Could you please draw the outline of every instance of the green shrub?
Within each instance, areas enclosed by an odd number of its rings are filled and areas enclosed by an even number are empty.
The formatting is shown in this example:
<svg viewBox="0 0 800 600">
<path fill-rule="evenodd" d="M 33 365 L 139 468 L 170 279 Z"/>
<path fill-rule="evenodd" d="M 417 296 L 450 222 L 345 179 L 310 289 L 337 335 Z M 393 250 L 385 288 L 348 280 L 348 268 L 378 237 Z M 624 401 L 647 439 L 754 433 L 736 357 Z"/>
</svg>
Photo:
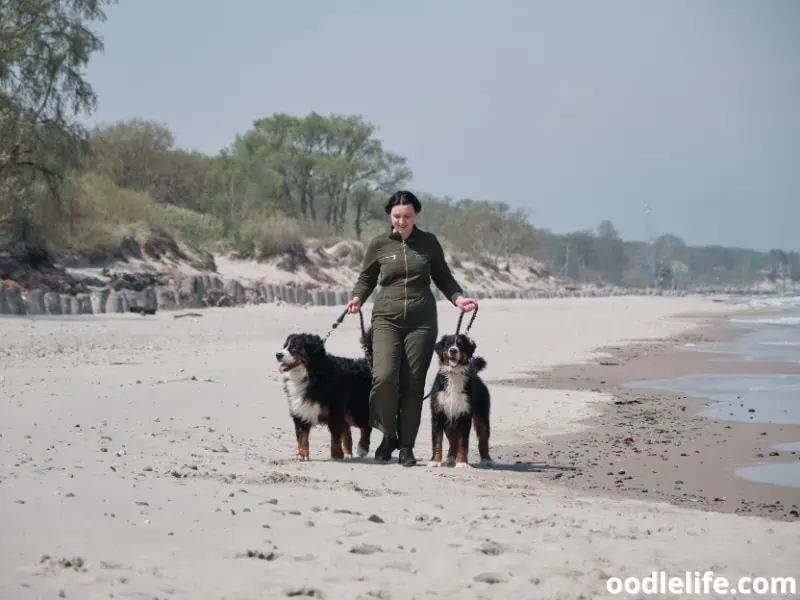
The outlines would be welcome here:
<svg viewBox="0 0 800 600">
<path fill-rule="evenodd" d="M 221 221 L 215 216 L 198 212 L 190 209 L 168 204 L 157 205 L 165 221 L 170 229 L 187 244 L 194 247 L 207 250 L 214 249 L 221 243 L 223 238 Z"/>
</svg>

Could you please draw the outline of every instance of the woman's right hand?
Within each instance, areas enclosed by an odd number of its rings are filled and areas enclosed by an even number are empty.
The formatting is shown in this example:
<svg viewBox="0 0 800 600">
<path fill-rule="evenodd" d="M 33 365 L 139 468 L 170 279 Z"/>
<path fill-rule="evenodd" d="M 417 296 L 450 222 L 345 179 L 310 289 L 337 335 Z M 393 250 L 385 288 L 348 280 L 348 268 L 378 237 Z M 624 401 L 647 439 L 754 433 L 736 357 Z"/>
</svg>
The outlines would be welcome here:
<svg viewBox="0 0 800 600">
<path fill-rule="evenodd" d="M 359 312 L 361 308 L 361 302 L 358 297 L 354 297 L 346 304 L 346 309 L 349 314 L 354 314 Z"/>
</svg>

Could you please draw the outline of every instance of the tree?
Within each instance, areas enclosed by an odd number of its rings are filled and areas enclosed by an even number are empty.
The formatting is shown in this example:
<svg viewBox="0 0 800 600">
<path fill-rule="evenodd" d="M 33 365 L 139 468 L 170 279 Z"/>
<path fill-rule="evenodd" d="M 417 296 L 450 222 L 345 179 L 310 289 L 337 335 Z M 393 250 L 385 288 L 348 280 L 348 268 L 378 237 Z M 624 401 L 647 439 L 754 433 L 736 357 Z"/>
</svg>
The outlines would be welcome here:
<svg viewBox="0 0 800 600">
<path fill-rule="evenodd" d="M 248 183 L 246 170 L 248 165 L 241 165 L 226 149 L 219 153 L 216 164 L 217 174 L 220 184 L 220 192 L 212 208 L 212 213 L 219 218 L 222 226 L 222 236 L 228 237 L 241 227 L 247 215 L 245 201 L 247 196 L 244 190 Z"/>
<path fill-rule="evenodd" d="M 173 151 L 174 137 L 167 125 L 137 118 L 124 121 L 120 121 L 110 125 L 98 126 L 91 133 L 90 140 L 93 152 L 92 162 L 89 168 L 108 176 L 120 187 L 146 192 L 152 189 L 162 173 L 166 171 L 165 165 L 169 154 Z"/>
<path fill-rule="evenodd" d="M 595 241 L 595 248 L 593 262 L 596 268 L 606 280 L 615 284 L 620 282 L 627 265 L 627 257 L 624 250 L 624 246 L 613 223 L 609 220 L 604 220 L 598 226 Z"/>
<path fill-rule="evenodd" d="M 598 238 L 603 238 L 611 240 L 618 240 L 620 239 L 617 231 L 611 220 L 606 219 L 599 224 L 597 228 L 596 234 Z"/>
<path fill-rule="evenodd" d="M 573 279 L 579 280 L 589 271 L 593 270 L 593 264 L 596 241 L 596 237 L 591 230 L 571 232 L 563 237 L 565 251 L 564 255 L 565 265 L 565 274 L 569 277 Z"/>
<path fill-rule="evenodd" d="M 512 211 L 506 203 L 496 203 L 494 207 L 495 215 L 489 222 L 490 228 L 496 236 L 496 249 L 503 256 L 505 264 L 505 270 L 510 271 L 512 254 L 520 253 L 526 250 L 532 251 L 535 243 L 535 234 L 529 222 L 530 210 L 525 208 L 517 208 Z"/>
<path fill-rule="evenodd" d="M 251 130 L 237 138 L 227 154 L 229 170 L 235 171 L 239 179 L 248 182 L 245 186 L 254 203 L 267 213 L 276 212 L 324 225 L 341 234 L 348 224 L 349 208 L 356 207 L 353 222 L 356 236 L 360 238 L 363 230 L 363 219 L 374 192 L 383 192 L 406 183 L 412 175 L 405 158 L 385 150 L 375 135 L 377 128 L 357 115 L 336 115 L 324 116 L 314 112 L 301 119 L 282 113 L 255 121 Z"/>
<path fill-rule="evenodd" d="M 655 278 L 656 287 L 664 289 L 674 287 L 674 283 L 675 275 L 670 264 L 662 264 L 659 268 Z"/>
<path fill-rule="evenodd" d="M 503 259 L 503 268 L 507 270 L 511 269 L 511 255 L 525 251 L 531 253 L 535 243 L 535 231 L 528 221 L 529 210 L 522 208 L 512 209 L 505 203 L 482 200 L 463 199 L 455 203 L 435 202 L 432 207 L 435 212 L 443 213 L 439 228 L 440 233 L 451 241 L 456 249 L 470 253 L 474 258 L 491 264 L 493 268 L 498 268 L 498 259 Z"/>
<path fill-rule="evenodd" d="M 89 170 L 107 176 L 119 187 L 148 193 L 155 202 L 172 204 L 204 211 L 210 211 L 214 196 L 220 194 L 220 183 L 217 176 L 214 159 L 198 152 L 189 152 L 175 147 L 173 134 L 167 125 L 143 119 L 134 118 L 94 128 L 90 136 L 92 154 L 86 165 Z"/>
<path fill-rule="evenodd" d="M 800 281 L 800 256 L 797 252 L 793 252 L 790 254 L 789 275 L 790 279 L 795 282 Z"/>
<path fill-rule="evenodd" d="M 103 49 L 102 40 L 88 27 L 91 23 L 105 20 L 104 8 L 116 0 L 0 0 L 0 189 L 2 218 L 9 227 L 12 239 L 30 240 L 37 219 L 35 203 L 47 202 L 52 208 L 58 208 L 66 175 L 78 166 L 87 148 L 87 133 L 76 117 L 82 114 L 92 114 L 97 98 L 90 84 L 83 78 L 82 73 L 92 54 Z"/>
<path fill-rule="evenodd" d="M 150 187 L 150 194 L 155 202 L 171 204 L 203 212 L 210 212 L 216 199 L 221 192 L 221 181 L 219 177 L 218 160 L 198 152 L 191 152 L 180 149 L 172 149 L 163 159 L 163 163 Z"/>
</svg>

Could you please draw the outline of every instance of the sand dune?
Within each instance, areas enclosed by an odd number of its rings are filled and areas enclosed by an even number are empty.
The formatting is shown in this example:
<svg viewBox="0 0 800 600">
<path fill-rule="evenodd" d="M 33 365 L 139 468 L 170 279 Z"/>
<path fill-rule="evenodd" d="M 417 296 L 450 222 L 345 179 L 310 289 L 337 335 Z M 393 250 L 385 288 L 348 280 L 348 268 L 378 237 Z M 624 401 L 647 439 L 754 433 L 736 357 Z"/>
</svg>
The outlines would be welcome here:
<svg viewBox="0 0 800 600">
<path fill-rule="evenodd" d="M 264 305 L 200 311 L 201 317 L 176 319 L 168 312 L 145 318 L 125 313 L 79 317 L 1 318 L 4 339 L 0 352 L 0 408 L 2 467 L 0 474 L 0 598 L 139 598 L 244 599 L 294 597 L 341 598 L 604 598 L 607 576 L 644 576 L 659 568 L 681 577 L 684 571 L 712 571 L 729 577 L 797 575 L 800 562 L 800 525 L 694 511 L 661 504 L 583 496 L 549 484 L 552 473 L 567 465 L 501 464 L 495 469 L 409 469 L 363 461 L 335 463 L 328 459 L 326 430 L 312 430 L 310 463 L 294 462 L 294 436 L 273 356 L 288 333 L 302 330 L 324 333 L 341 309 Z M 588 360 L 599 345 L 672 336 L 694 326 L 692 320 L 672 318 L 675 314 L 729 311 L 731 307 L 697 298 L 623 298 L 483 302 L 472 332 L 488 362 L 487 380 L 521 378 L 530 369 Z M 494 388 L 492 447 L 516 445 L 579 429 L 578 422 L 608 398 L 588 392 L 545 391 L 502 386 Z M 358 319 L 350 316 L 328 341 L 329 351 L 358 356 Z M 430 452 L 427 404 L 416 453 L 424 465 Z M 456 309 L 440 304 L 441 331 L 455 329 Z"/>
</svg>

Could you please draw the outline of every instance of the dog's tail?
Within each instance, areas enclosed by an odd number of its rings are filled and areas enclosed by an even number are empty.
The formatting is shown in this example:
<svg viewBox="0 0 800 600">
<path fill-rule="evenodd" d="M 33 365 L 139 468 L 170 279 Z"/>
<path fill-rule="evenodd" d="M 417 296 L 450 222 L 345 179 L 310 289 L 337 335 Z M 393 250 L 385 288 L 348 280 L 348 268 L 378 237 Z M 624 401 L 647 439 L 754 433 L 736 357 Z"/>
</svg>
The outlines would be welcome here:
<svg viewBox="0 0 800 600">
<path fill-rule="evenodd" d="M 472 357 L 472 366 L 473 370 L 477 373 L 484 369 L 487 365 L 487 361 L 483 357 L 479 356 Z"/>
<path fill-rule="evenodd" d="M 371 356 L 373 352 L 373 333 L 371 327 L 367 327 L 360 339 L 360 342 L 365 352 Z"/>
</svg>

